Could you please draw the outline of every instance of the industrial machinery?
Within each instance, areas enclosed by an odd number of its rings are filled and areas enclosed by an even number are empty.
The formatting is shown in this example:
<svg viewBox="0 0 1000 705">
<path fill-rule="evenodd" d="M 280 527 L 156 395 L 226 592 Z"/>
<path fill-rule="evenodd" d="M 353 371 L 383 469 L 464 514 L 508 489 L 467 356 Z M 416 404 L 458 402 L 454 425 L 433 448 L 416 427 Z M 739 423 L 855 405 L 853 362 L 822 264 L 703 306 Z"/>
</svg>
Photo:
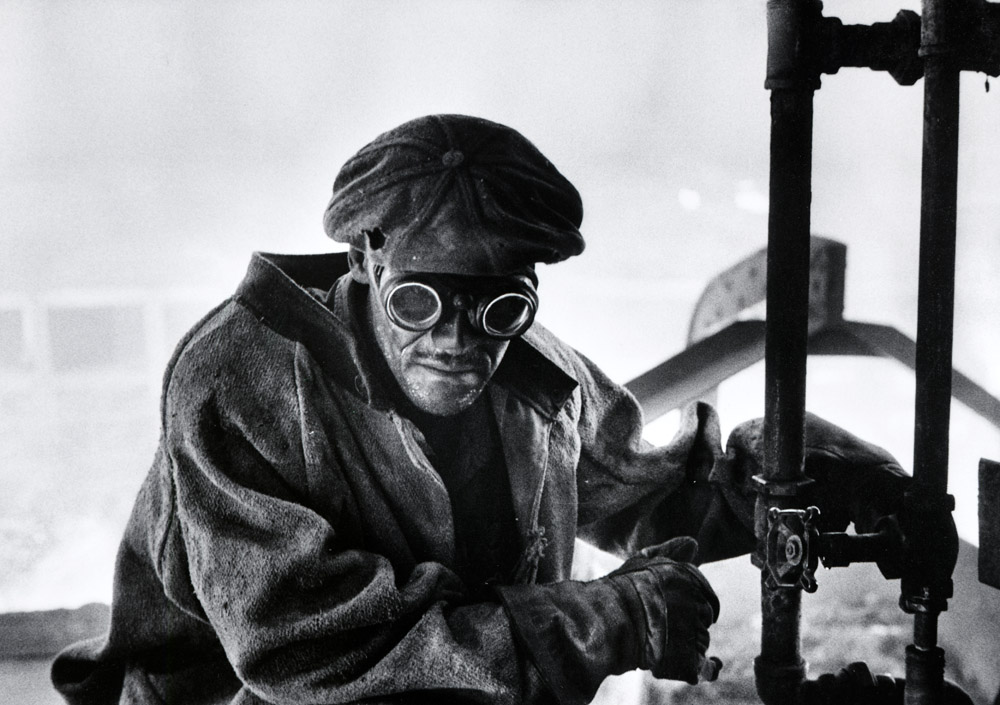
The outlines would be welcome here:
<svg viewBox="0 0 1000 705">
<path fill-rule="evenodd" d="M 938 644 L 938 619 L 952 597 L 952 577 L 957 550 L 948 485 L 949 407 L 953 395 L 1000 428 L 1000 401 L 952 367 L 952 347 L 960 74 L 965 70 L 1000 76 L 1000 4 L 981 0 L 923 0 L 921 14 L 902 10 L 890 21 L 860 27 L 826 16 L 819 0 L 767 0 L 768 54 L 765 86 L 771 93 L 771 150 L 768 248 L 721 274 L 706 290 L 692 320 L 688 349 L 628 384 L 652 417 L 710 393 L 725 378 L 763 358 L 766 364 L 766 466 L 758 481 L 756 566 L 760 567 L 763 623 L 760 652 L 755 665 L 757 691 L 765 705 L 814 705 L 887 702 L 926 705 L 970 702 L 967 695 L 944 680 L 944 652 Z M 893 328 L 843 319 L 845 248 L 838 243 L 810 236 L 813 98 L 822 78 L 847 66 L 888 72 L 902 86 L 914 86 L 923 78 L 924 120 L 918 323 L 915 342 Z M 802 494 L 809 481 L 803 472 L 806 358 L 809 353 L 877 355 L 894 358 L 916 370 L 913 484 L 898 526 L 870 534 L 822 533 L 815 508 L 805 505 Z M 801 593 L 817 590 L 816 567 L 873 561 L 900 578 L 900 605 L 913 619 L 913 640 L 906 653 L 906 678 L 874 676 L 864 663 L 848 664 L 838 673 L 809 678 L 800 649 Z M 80 610 L 0 615 L 0 628 L 9 636 L 4 657 L 19 664 L 49 657 L 65 644 L 103 630 L 108 608 L 92 605 Z M 985 459 L 980 462 L 980 581 L 1000 589 L 1000 463 Z M 735 320 L 739 311 L 766 299 L 766 320 Z"/>
<path fill-rule="evenodd" d="M 767 256 L 738 266 L 722 276 L 743 280 L 743 306 L 766 280 L 766 322 L 740 321 L 710 335 L 702 335 L 707 323 L 695 315 L 689 349 L 629 384 L 654 415 L 704 394 L 726 377 L 763 356 L 765 360 L 765 470 L 757 479 L 756 531 L 759 544 L 752 560 L 761 570 L 763 628 L 760 653 L 755 662 L 757 692 L 765 705 L 904 702 L 909 705 L 971 702 L 967 694 L 944 680 L 944 652 L 938 644 L 938 618 L 953 594 L 952 575 L 959 551 L 953 520 L 954 499 L 948 492 L 949 409 L 953 393 L 1000 427 L 1000 402 L 952 368 L 959 105 L 959 74 L 965 70 L 1000 75 L 1000 4 L 970 0 L 923 0 L 922 15 L 901 10 L 891 22 L 852 27 L 825 15 L 817 0 L 767 0 L 768 52 L 766 86 L 771 92 L 770 198 Z M 843 268 L 829 263 L 844 259 L 835 243 L 810 239 L 813 98 L 822 76 L 848 66 L 887 71 L 904 87 L 924 78 L 924 110 L 917 337 L 915 344 L 891 329 L 842 320 Z M 806 361 L 810 346 L 816 351 L 888 355 L 913 366 L 916 378 L 913 481 L 897 526 L 874 535 L 822 534 L 817 528 L 817 509 L 803 505 L 802 496 L 810 481 L 803 471 Z M 887 577 L 900 577 L 900 607 L 913 617 L 913 642 L 906 650 L 906 679 L 872 675 L 865 663 L 848 664 L 841 672 L 809 680 L 800 650 L 801 592 L 816 590 L 814 571 L 820 561 L 828 567 L 877 560 Z M 1000 589 L 1000 464 L 986 459 L 980 462 L 980 581 Z M 719 318 L 725 306 L 715 305 L 702 318 Z"/>
</svg>

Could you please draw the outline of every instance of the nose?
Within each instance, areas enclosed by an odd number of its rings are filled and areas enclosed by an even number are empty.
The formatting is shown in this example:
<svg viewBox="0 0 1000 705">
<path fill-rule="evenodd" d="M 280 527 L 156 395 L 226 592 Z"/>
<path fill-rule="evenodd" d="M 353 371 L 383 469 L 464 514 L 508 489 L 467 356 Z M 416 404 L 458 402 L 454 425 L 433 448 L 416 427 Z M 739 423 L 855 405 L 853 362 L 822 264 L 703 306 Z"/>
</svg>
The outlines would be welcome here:
<svg viewBox="0 0 1000 705">
<path fill-rule="evenodd" d="M 471 332 L 471 324 L 465 311 L 456 307 L 450 307 L 438 321 L 431 330 L 431 339 L 437 349 L 457 352 L 465 349 L 468 345 Z"/>
</svg>

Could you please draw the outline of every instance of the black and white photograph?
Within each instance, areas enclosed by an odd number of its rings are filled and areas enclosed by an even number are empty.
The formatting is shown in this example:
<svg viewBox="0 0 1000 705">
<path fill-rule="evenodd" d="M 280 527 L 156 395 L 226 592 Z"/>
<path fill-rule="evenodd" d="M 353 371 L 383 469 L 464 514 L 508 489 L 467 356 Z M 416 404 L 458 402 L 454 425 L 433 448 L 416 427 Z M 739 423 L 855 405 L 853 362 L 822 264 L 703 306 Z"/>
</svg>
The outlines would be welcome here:
<svg viewBox="0 0 1000 705">
<path fill-rule="evenodd" d="M 1000 705 L 1000 3 L 983 0 L 180 0 L 3 0 L 0 20 L 0 704 L 55 705 Z"/>
</svg>

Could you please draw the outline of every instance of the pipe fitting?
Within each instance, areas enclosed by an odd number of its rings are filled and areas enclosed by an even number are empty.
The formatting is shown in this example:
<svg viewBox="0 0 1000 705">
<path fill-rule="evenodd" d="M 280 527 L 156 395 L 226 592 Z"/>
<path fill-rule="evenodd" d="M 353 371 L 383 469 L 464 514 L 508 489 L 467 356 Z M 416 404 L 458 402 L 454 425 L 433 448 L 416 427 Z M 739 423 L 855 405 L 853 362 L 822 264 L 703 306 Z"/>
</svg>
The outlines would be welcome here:
<svg viewBox="0 0 1000 705">
<path fill-rule="evenodd" d="M 955 499 L 950 495 L 928 497 L 924 492 L 916 488 L 906 494 L 904 506 L 900 519 L 904 537 L 900 606 L 906 613 L 939 613 L 947 609 L 947 601 L 953 596 L 953 582 L 951 577 L 957 562 L 959 546 L 958 537 L 952 513 Z"/>
<path fill-rule="evenodd" d="M 903 696 L 903 682 L 887 675 L 874 675 L 866 663 L 854 662 L 843 668 L 836 674 L 824 674 L 803 684 L 802 691 L 801 705 L 841 705 L 848 702 L 854 705 L 888 705 L 901 703 Z"/>
<path fill-rule="evenodd" d="M 912 85 L 923 76 L 923 64 L 919 55 L 921 40 L 921 18 L 914 11 L 900 10 L 892 21 L 868 25 L 845 25 L 837 18 L 825 18 L 823 22 L 822 41 L 822 73 L 835 74 L 842 67 L 862 67 L 877 71 L 886 71 L 901 85 Z"/>
<path fill-rule="evenodd" d="M 754 669 L 756 690 L 759 697 L 764 705 L 787 705 L 791 703 L 799 703 L 801 688 L 806 681 L 807 663 L 801 659 L 796 663 L 774 663 L 758 655 L 754 660 Z"/>
<path fill-rule="evenodd" d="M 767 0 L 768 49 L 765 90 L 779 90 L 814 91 L 820 87 L 819 75 L 814 48 L 816 44 L 813 38 L 818 31 L 822 17 L 822 3 L 817 0 Z"/>
<path fill-rule="evenodd" d="M 845 567 L 858 562 L 872 562 L 876 563 L 883 577 L 889 580 L 900 578 L 903 571 L 902 564 L 903 536 L 896 517 L 883 517 L 877 524 L 878 532 L 852 535 L 842 532 L 830 532 L 820 534 L 817 541 L 820 560 L 826 568 Z"/>
<path fill-rule="evenodd" d="M 921 685 L 888 675 L 874 675 L 866 663 L 858 662 L 848 665 L 836 674 L 824 674 L 813 680 L 808 680 L 802 683 L 800 705 L 843 705 L 847 703 L 854 705 L 903 705 L 905 692 L 925 694 L 927 684 Z M 940 699 L 933 702 L 943 705 L 974 705 L 971 698 L 959 685 L 944 679 L 939 692 Z"/>
</svg>

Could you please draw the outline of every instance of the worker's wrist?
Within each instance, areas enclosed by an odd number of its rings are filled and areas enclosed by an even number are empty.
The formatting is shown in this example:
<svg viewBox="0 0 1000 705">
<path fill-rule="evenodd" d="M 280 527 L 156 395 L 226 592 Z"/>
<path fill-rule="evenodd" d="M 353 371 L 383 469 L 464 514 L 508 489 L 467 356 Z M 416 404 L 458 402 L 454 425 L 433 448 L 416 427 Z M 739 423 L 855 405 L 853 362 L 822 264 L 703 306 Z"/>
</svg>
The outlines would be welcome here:
<svg viewBox="0 0 1000 705">
<path fill-rule="evenodd" d="M 627 584 L 619 585 L 617 578 L 604 578 L 588 582 L 566 581 L 552 584 L 508 586 L 496 589 L 512 620 L 521 646 L 535 663 L 552 692 L 561 704 L 589 703 L 606 676 L 620 674 L 637 668 L 642 633 L 635 606 L 628 603 L 639 599 Z"/>
</svg>

